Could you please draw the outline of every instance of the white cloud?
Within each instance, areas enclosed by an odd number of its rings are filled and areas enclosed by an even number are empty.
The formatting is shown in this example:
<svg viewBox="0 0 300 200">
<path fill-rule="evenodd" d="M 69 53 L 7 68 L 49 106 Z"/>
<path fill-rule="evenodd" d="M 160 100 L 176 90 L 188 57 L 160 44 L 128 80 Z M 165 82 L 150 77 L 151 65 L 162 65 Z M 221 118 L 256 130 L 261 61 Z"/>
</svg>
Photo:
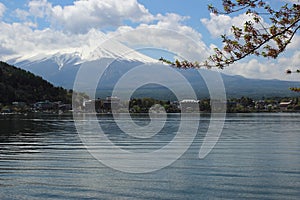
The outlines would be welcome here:
<svg viewBox="0 0 300 200">
<path fill-rule="evenodd" d="M 32 15 L 36 17 L 43 18 L 43 17 L 48 15 L 51 14 L 52 5 L 46 0 L 31 0 L 28 4 L 29 9 L 29 13 Z"/>
<path fill-rule="evenodd" d="M 137 0 L 128 0 L 124 1 L 114 0 L 79 0 L 75 1 L 72 5 L 65 6 L 63 7 L 59 5 L 53 6 L 46 0 L 33 0 L 28 3 L 29 11 L 33 16 L 42 18 L 46 16 L 51 23 L 55 27 L 61 28 L 64 30 L 75 33 L 82 33 L 86 32 L 92 28 L 117 27 L 122 25 L 124 20 L 129 20 L 133 22 L 148 22 L 154 19 L 154 16 L 150 14 L 148 10 L 142 5 L 137 2 Z"/>
<path fill-rule="evenodd" d="M 228 33 L 228 27 L 232 26 L 232 20 L 229 16 L 225 15 L 216 15 L 211 13 L 210 15 L 210 19 L 204 18 L 205 19 L 201 19 L 201 21 L 206 27 L 213 37 L 218 37 L 223 34 L 226 33 Z"/>
<path fill-rule="evenodd" d="M 94 48 L 94 44 L 99 40 L 103 40 L 103 36 L 104 34 L 99 31 L 91 30 L 88 33 L 84 34 L 71 35 L 66 33 L 48 28 L 41 30 L 34 30 L 31 28 L 35 24 L 27 23 L 22 24 L 18 23 L 8 24 L 0 21 L 0 52 L 4 51 L 8 53 L 4 54 L 1 54 L 0 59 L 5 60 L 13 57 L 22 56 L 28 57 L 33 56 L 39 54 L 55 52 L 62 51 L 76 51 L 76 49 L 83 50 L 87 44 L 90 48 Z"/>
<path fill-rule="evenodd" d="M 274 59 L 255 58 L 251 59 L 251 57 L 247 59 L 238 62 L 228 67 L 223 70 L 224 73 L 232 74 L 236 74 L 251 78 L 272 79 L 291 80 L 291 76 L 286 76 L 285 70 L 289 68 L 293 70 L 297 67 L 299 68 L 300 64 L 300 54 L 297 50 L 299 49 L 300 41 L 300 36 L 296 34 L 293 39 L 291 44 L 289 44 L 287 50 L 284 54 L 280 55 L 278 59 L 272 60 Z M 245 21 L 252 21 L 252 17 L 248 15 L 243 14 L 233 17 L 226 15 L 218 15 L 210 14 L 210 19 L 201 19 L 201 21 L 206 27 L 209 31 L 213 37 L 219 38 L 223 34 L 232 35 L 231 28 L 234 25 L 242 28 Z M 263 25 L 268 28 L 268 25 L 262 20 Z M 296 78 L 295 81 L 300 80 Z"/>
<path fill-rule="evenodd" d="M 270 60 L 264 59 L 258 59 L 254 58 L 248 61 L 244 61 L 238 62 L 224 69 L 223 72 L 228 74 L 235 75 L 237 74 L 240 75 L 251 78 L 270 79 L 276 79 L 292 81 L 299 81 L 300 79 L 299 74 L 292 75 L 288 75 L 284 72 L 288 69 L 295 71 L 299 69 L 300 63 L 300 51 L 294 51 L 291 56 L 283 56 L 283 55 L 279 58 L 275 60 L 271 59 Z"/>
<path fill-rule="evenodd" d="M 206 27 L 210 33 L 213 37 L 219 37 L 223 34 L 230 35 L 232 34 L 231 29 L 232 26 L 243 27 L 244 23 L 247 21 L 253 21 L 253 15 L 252 17 L 249 13 L 248 15 L 244 13 L 234 17 L 231 17 L 227 15 L 221 15 L 223 14 L 217 15 L 210 13 L 210 19 L 204 18 L 200 20 Z M 266 25 L 264 21 L 262 18 L 262 22 L 265 26 Z"/>
<path fill-rule="evenodd" d="M 207 57 L 207 46 L 203 43 L 201 34 L 196 31 L 192 28 L 188 26 L 183 25 L 182 22 L 188 18 L 175 14 L 166 14 L 165 16 L 161 15 L 157 15 L 158 22 L 154 24 L 142 24 L 136 28 L 125 26 L 120 27 L 117 31 L 109 34 L 112 37 L 116 37 L 120 41 L 132 47 L 145 48 L 150 48 L 157 49 L 157 51 L 167 50 L 171 53 L 177 54 L 183 58 L 180 59 L 197 60 L 201 60 Z"/>
<path fill-rule="evenodd" d="M 73 5 L 61 7 L 52 5 L 46 0 L 29 1 L 29 10 L 15 10 L 16 15 L 25 22 L 21 23 L 14 23 L 0 22 L 0 59 L 5 60 L 18 56 L 27 57 L 34 56 L 38 54 L 44 54 L 60 52 L 72 52 L 77 51 L 84 54 L 87 54 L 100 45 L 108 37 L 113 37 L 133 48 L 145 48 L 149 47 L 158 51 L 165 50 L 177 54 L 182 58 L 194 61 L 202 61 L 206 59 L 215 45 L 206 46 L 203 40 L 202 35 L 190 26 L 185 25 L 185 21 L 189 17 L 184 17 L 174 13 L 153 15 L 143 6 L 139 4 L 136 0 L 120 1 L 114 0 L 105 0 L 101 1 L 91 0 L 81 0 L 75 1 Z M 237 74 L 252 78 L 264 78 L 271 79 L 275 78 L 291 80 L 284 72 L 288 68 L 293 69 L 300 66 L 300 51 L 298 51 L 300 43 L 300 36 L 296 35 L 292 42 L 288 47 L 288 51 L 277 60 L 253 59 L 248 62 L 244 61 L 238 63 L 223 70 L 223 72 L 231 74 Z M 231 18 L 227 16 L 219 16 L 211 15 L 209 19 L 202 19 L 202 23 L 205 24 L 213 36 L 219 37 L 220 34 L 229 33 L 230 28 L 233 24 L 237 26 L 242 25 L 248 16 L 242 15 Z M 29 21 L 30 16 L 38 17 L 43 19 L 47 18 L 53 25 L 43 29 L 39 29 L 37 24 Z M 100 30 L 107 25 L 115 26 L 116 30 L 105 34 Z M 133 22 L 137 22 L 136 27 L 127 26 L 122 22 L 129 19 Z"/>
<path fill-rule="evenodd" d="M 6 6 L 4 4 L 0 2 L 0 18 L 2 18 L 6 10 Z"/>
<path fill-rule="evenodd" d="M 278 77 L 279 74 L 275 74 L 273 73 L 278 73 L 278 69 L 279 68 L 275 69 L 276 66 L 275 63 L 269 62 L 264 62 L 266 63 L 261 62 L 256 59 L 251 59 L 250 61 L 246 62 L 239 62 L 231 66 L 224 69 L 224 72 L 230 74 L 234 74 L 241 75 L 246 77 L 255 78 L 273 79 L 277 77 Z M 284 74 L 284 68 L 281 73 Z"/>
<path fill-rule="evenodd" d="M 285 57 L 283 56 L 278 59 L 278 64 L 279 62 L 280 66 L 285 67 L 287 69 L 295 70 L 300 68 L 300 51 L 298 50 L 295 51 L 294 50 L 291 56 L 285 56 Z M 300 80 L 300 77 L 299 78 Z"/>
<path fill-rule="evenodd" d="M 280 1 L 291 3 L 300 4 L 300 1 L 298 0 L 282 0 Z"/>
<path fill-rule="evenodd" d="M 4 22 L 0 23 L 0 51 L 7 52 L 0 57 L 0 59 L 6 60 L 17 56 L 24 57 L 31 57 L 40 54 L 44 54 L 61 51 L 66 52 L 78 51 L 87 54 L 97 47 L 106 39 L 110 37 L 114 37 L 124 43 L 133 48 L 138 47 L 150 47 L 154 49 L 164 49 L 180 56 L 180 59 L 199 60 L 206 58 L 209 48 L 203 43 L 201 34 L 196 31 L 192 28 L 182 24 L 188 17 L 183 17 L 176 14 L 167 14 L 165 15 L 158 15 L 155 23 L 151 24 L 141 24 L 135 28 L 128 26 L 120 26 L 116 31 L 105 34 L 99 30 L 93 28 L 88 32 L 79 34 L 53 29 L 52 27 L 40 30 L 36 28 L 36 24 L 31 22 L 17 23 L 10 24 Z"/>
<path fill-rule="evenodd" d="M 90 49 L 95 48 L 103 41 L 104 33 L 97 29 L 107 23 L 113 24 L 111 20 L 116 19 L 104 19 L 100 16 L 119 16 L 117 20 L 125 19 L 129 19 L 140 22 L 137 28 L 122 25 L 115 31 L 108 34 L 111 37 L 121 34 L 118 38 L 124 43 L 131 47 L 141 46 L 141 45 L 149 47 L 166 49 L 172 52 L 177 53 L 184 58 L 192 60 L 199 60 L 206 54 L 208 49 L 202 41 L 202 35 L 190 27 L 182 24 L 188 18 L 172 13 L 164 15 L 159 14 L 155 17 L 148 12 L 144 7 L 133 0 L 122 2 L 114 0 L 94 1 L 95 0 L 85 1 L 81 0 L 74 2 L 74 5 L 62 7 L 58 6 L 54 7 L 45 0 L 35 0 L 29 2 L 29 10 L 14 10 L 18 17 L 23 19 L 24 23 L 0 23 L 0 37 L 1 49 L 11 53 L 10 58 L 18 55 L 25 56 L 30 56 L 51 51 L 58 51 L 74 49 Z M 56 28 L 52 26 L 41 30 L 37 29 L 38 25 L 29 21 L 30 17 L 29 15 L 44 18 L 62 20 L 55 22 L 63 27 L 63 29 Z M 100 13 L 101 9 L 104 11 L 107 13 Z M 8 58 L 7 53 L 4 57 Z M 103 22 L 98 21 L 103 19 Z M 68 31 L 63 31 L 67 28 Z M 150 21 L 152 23 L 145 23 Z"/>
<path fill-rule="evenodd" d="M 289 43 L 286 49 L 287 51 L 290 50 L 298 50 L 300 45 L 300 36 L 299 34 L 295 34 L 291 41 L 290 45 Z"/>
<path fill-rule="evenodd" d="M 21 20 L 26 21 L 28 16 L 30 15 L 29 12 L 25 11 L 26 10 L 16 9 L 14 12 L 14 13 L 16 16 L 17 17 Z"/>
</svg>

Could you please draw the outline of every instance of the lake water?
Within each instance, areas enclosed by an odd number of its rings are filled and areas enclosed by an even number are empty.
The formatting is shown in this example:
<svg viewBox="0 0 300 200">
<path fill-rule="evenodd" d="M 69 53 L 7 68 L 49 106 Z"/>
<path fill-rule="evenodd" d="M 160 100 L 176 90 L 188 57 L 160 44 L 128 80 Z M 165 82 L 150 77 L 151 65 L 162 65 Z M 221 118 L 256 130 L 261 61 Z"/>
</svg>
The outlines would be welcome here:
<svg viewBox="0 0 300 200">
<path fill-rule="evenodd" d="M 204 159 L 199 159 L 198 153 L 209 123 L 209 115 L 201 116 L 200 127 L 193 144 L 183 156 L 171 165 L 160 170 L 151 173 L 135 174 L 121 172 L 107 167 L 90 155 L 82 143 L 77 133 L 71 116 L 65 115 L 4 115 L 0 117 L 0 200 L 11 199 L 209 199 L 300 199 L 300 114 L 277 113 L 269 114 L 262 114 L 228 114 L 221 137 L 212 152 Z M 143 141 L 132 145 L 130 140 L 120 133 L 111 116 L 103 115 L 99 116 L 100 124 L 110 139 L 124 148 L 131 147 L 143 147 Z M 179 115 L 170 115 L 161 133 L 155 136 L 161 146 L 167 144 L 178 125 Z M 149 120 L 144 116 L 135 116 L 136 123 L 147 124 Z M 151 143 L 154 149 L 159 148 L 159 144 L 147 141 L 144 145 L 151 149 Z"/>
</svg>

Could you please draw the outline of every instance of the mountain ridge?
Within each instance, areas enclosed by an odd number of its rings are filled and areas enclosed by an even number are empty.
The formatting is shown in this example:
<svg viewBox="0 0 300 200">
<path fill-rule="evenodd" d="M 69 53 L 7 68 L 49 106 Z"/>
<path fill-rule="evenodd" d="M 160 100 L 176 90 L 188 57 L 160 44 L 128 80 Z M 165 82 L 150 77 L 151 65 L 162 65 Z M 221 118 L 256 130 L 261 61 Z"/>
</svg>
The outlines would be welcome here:
<svg viewBox="0 0 300 200">
<path fill-rule="evenodd" d="M 18 62 L 14 63 L 17 66 L 41 76 L 55 85 L 70 89 L 72 88 L 77 73 L 82 64 L 89 62 L 78 57 L 78 54 L 61 54 L 56 54 L 44 59 Z M 254 79 L 249 79 L 239 75 L 228 75 L 221 73 L 226 89 L 226 93 L 228 97 L 236 97 L 247 96 L 255 98 L 274 97 L 297 96 L 297 94 L 289 90 L 289 87 L 294 87 L 300 85 L 300 82 L 290 81 L 285 81 L 274 79 L 270 80 Z M 98 96 L 103 97 L 111 95 L 111 92 L 109 92 L 120 77 L 136 66 L 144 64 L 142 60 L 132 60 L 119 57 L 121 58 L 100 58 L 103 59 L 110 59 L 112 62 L 105 73 L 105 77 L 101 83 L 101 88 L 98 89 Z M 195 69 L 189 69 L 185 70 L 181 69 L 175 69 L 186 77 L 194 88 L 199 98 L 203 98 L 209 96 L 205 82 L 203 85 L 203 79 Z M 149 88 L 144 88 L 144 90 L 136 93 L 144 94 L 144 96 L 151 97 L 155 97 Z M 155 90 L 156 93 L 161 93 L 158 97 L 170 96 L 170 92 L 166 92 L 166 90 L 162 88 L 159 90 Z M 102 68 L 107 66 L 98 66 Z M 154 76 L 155 72 L 150 75 Z M 54 59 L 56 58 L 60 58 L 60 60 Z M 63 63 L 57 62 L 59 61 L 63 61 Z"/>
</svg>

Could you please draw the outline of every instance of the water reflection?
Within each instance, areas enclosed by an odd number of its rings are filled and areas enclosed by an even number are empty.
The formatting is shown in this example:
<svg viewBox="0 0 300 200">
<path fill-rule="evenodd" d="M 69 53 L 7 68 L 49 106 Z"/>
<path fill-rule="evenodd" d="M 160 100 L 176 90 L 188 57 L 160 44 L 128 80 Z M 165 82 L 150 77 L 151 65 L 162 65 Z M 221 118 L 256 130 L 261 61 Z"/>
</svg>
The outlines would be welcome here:
<svg viewBox="0 0 300 200">
<path fill-rule="evenodd" d="M 299 199 L 300 195 L 300 114 L 278 114 L 229 114 L 220 140 L 211 153 L 203 160 L 198 159 L 198 152 L 208 126 L 209 116 L 205 115 L 201 117 L 199 132 L 194 142 L 187 152 L 177 161 L 173 165 L 150 174 L 129 174 L 116 171 L 103 165 L 92 157 L 83 146 L 77 134 L 71 116 L 39 115 L 32 115 L 24 116 L 20 115 L 0 116 L 0 199 L 109 199 L 113 198 L 144 199 L 183 199 L 232 198 L 279 199 Z M 131 145 L 142 147 L 143 143 L 125 134 L 120 134 L 111 117 L 111 116 L 99 116 L 101 125 L 111 139 L 125 148 Z M 155 144 L 165 145 L 169 139 L 173 137 L 172 132 L 178 128 L 178 119 L 175 115 L 170 117 L 161 133 L 151 139 L 146 140 L 146 145 Z M 146 119 L 142 117 L 135 120 L 146 124 Z M 161 143 L 152 143 L 160 139 Z"/>
</svg>

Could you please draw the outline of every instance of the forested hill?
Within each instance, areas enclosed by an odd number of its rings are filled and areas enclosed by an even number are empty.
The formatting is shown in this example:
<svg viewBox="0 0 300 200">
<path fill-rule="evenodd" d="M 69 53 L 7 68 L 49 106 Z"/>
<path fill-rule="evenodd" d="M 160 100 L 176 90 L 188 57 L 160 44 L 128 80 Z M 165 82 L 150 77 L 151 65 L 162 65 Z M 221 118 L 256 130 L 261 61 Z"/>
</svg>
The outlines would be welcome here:
<svg viewBox="0 0 300 200">
<path fill-rule="evenodd" d="M 29 72 L 10 65 L 4 62 L 0 62 L 0 103 L 5 104 L 9 104 L 15 101 L 20 101 L 28 103 L 34 103 L 38 101 L 48 100 L 51 101 L 61 101 L 65 103 L 71 103 L 72 93 L 61 87 L 55 87 L 50 83 L 44 80 L 40 77 L 33 74 Z"/>
</svg>

